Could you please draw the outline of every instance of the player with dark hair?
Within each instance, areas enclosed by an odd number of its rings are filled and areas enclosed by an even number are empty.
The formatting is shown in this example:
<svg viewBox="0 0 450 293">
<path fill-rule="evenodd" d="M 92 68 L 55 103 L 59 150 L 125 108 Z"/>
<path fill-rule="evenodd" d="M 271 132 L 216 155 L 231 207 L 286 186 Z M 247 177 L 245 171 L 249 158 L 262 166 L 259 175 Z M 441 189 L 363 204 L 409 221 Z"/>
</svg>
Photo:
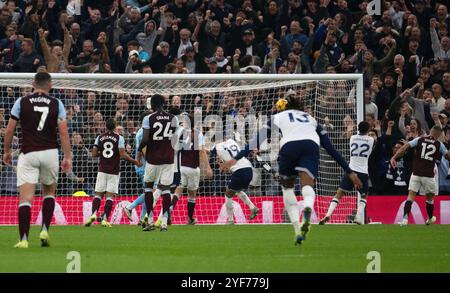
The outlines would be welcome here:
<svg viewBox="0 0 450 293">
<path fill-rule="evenodd" d="M 19 121 L 21 125 L 22 145 L 17 167 L 17 183 L 20 200 L 18 213 L 19 221 L 19 241 L 14 247 L 19 248 L 28 248 L 28 239 L 31 216 L 31 208 L 35 190 L 35 185 L 40 181 L 42 188 L 43 203 L 42 210 L 42 223 L 40 235 L 41 247 L 49 246 L 49 237 L 48 232 L 53 215 L 55 204 L 55 195 L 58 178 L 59 166 L 58 142 L 57 138 L 59 132 L 64 158 L 61 165 L 63 172 L 70 172 L 72 165 L 72 160 L 70 143 L 66 118 L 66 112 L 63 104 L 60 100 L 49 95 L 52 85 L 51 76 L 45 72 L 40 72 L 35 75 L 33 82 L 34 92 L 30 95 L 17 99 L 12 109 L 5 136 L 3 160 L 7 165 L 11 165 L 11 144 L 16 127 Z"/>
<path fill-rule="evenodd" d="M 170 187 L 173 181 L 174 173 L 174 151 L 172 139 L 179 126 L 177 117 L 175 115 L 165 112 L 163 108 L 166 99 L 160 95 L 156 94 L 151 97 L 151 107 L 154 112 L 143 119 L 143 137 L 141 143 L 138 148 L 138 161 L 143 156 L 142 149 L 147 146 L 147 151 L 145 155 L 146 163 L 144 178 L 145 184 L 145 202 L 150 221 L 143 231 L 151 231 L 155 229 L 153 221 L 153 206 L 154 198 L 162 196 L 163 200 L 163 213 L 161 231 L 167 231 L 167 224 L 171 201 Z M 153 191 L 154 182 L 158 182 L 157 188 Z"/>
<path fill-rule="evenodd" d="M 291 96 L 285 99 L 281 99 L 276 103 L 276 107 L 279 113 L 273 116 L 268 122 L 266 126 L 258 132 L 257 136 L 250 141 L 243 150 L 233 156 L 235 157 L 221 165 L 221 170 L 227 170 L 242 158 L 248 156 L 252 149 L 259 149 L 260 145 L 270 136 L 270 131 L 274 131 L 281 134 L 279 157 L 278 156 L 280 182 L 282 186 L 283 197 L 286 210 L 293 225 L 295 233 L 295 244 L 300 245 L 305 239 L 310 230 L 310 221 L 315 199 L 315 192 L 313 187 L 318 173 L 320 158 L 320 145 L 322 145 L 326 150 L 341 166 L 349 175 L 350 179 L 358 189 L 362 184 L 356 173 L 352 171 L 346 162 L 333 146 L 326 133 L 313 117 L 307 113 L 300 110 L 302 102 L 299 99 Z M 295 180 L 300 177 L 301 190 L 304 206 L 302 222 L 300 225 L 299 221 L 300 217 L 296 197 L 294 192 Z"/>
<path fill-rule="evenodd" d="M 404 216 L 401 225 L 405 227 L 408 223 L 408 217 L 416 195 L 421 188 L 425 192 L 426 198 L 426 207 L 428 218 L 425 225 L 431 225 L 436 221 L 436 217 L 433 215 L 434 209 L 434 199 L 436 187 L 435 176 L 435 165 L 440 162 L 442 155 L 445 155 L 446 160 L 450 160 L 450 151 L 447 150 L 443 143 L 438 140 L 441 135 L 442 129 L 436 125 L 432 127 L 429 136 L 416 138 L 402 146 L 394 155 L 390 161 L 391 165 L 395 168 L 398 159 L 405 155 L 406 151 L 411 148 L 416 148 L 413 158 L 413 171 L 410 179 L 408 191 L 408 198 L 404 206 Z"/>
<path fill-rule="evenodd" d="M 118 193 L 120 177 L 120 160 L 123 159 L 137 166 L 142 166 L 141 162 L 130 157 L 125 150 L 125 140 L 122 136 L 114 132 L 117 126 L 115 119 L 109 118 L 106 122 L 107 131 L 96 138 L 94 146 L 92 150 L 92 157 L 99 157 L 99 165 L 95 189 L 96 194 L 92 203 L 92 215 L 85 221 L 85 226 L 88 227 L 94 222 L 101 203 L 101 199 L 106 193 L 106 199 L 103 216 L 100 224 L 104 227 L 111 227 L 111 223 L 107 222 L 113 206 L 114 196 Z"/>
<path fill-rule="evenodd" d="M 368 122 L 363 121 L 359 123 L 358 128 L 359 134 L 352 135 L 350 139 L 350 169 L 355 172 L 363 184 L 362 188 L 357 190 L 360 194 L 360 199 L 358 203 L 357 211 L 354 222 L 358 224 L 364 224 L 364 213 L 367 202 L 366 198 L 368 190 L 368 167 L 369 157 L 373 149 L 375 141 L 374 138 L 368 135 L 370 127 Z M 345 193 L 351 192 L 353 188 L 353 184 L 349 178 L 348 174 L 345 174 L 341 181 L 340 185 L 333 199 L 330 204 L 327 214 L 318 224 L 322 225 L 329 221 L 333 212 L 339 203 L 340 199 L 344 196 Z"/>
</svg>

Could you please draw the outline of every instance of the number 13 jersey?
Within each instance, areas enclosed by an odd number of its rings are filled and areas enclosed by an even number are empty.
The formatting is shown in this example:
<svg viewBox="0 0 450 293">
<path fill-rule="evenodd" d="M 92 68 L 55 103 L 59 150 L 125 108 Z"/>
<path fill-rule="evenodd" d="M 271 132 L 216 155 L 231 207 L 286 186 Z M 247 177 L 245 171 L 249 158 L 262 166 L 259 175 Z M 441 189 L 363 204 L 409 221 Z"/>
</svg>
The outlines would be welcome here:
<svg viewBox="0 0 450 293">
<path fill-rule="evenodd" d="M 283 145 L 291 141 L 311 140 L 315 142 L 320 147 L 320 138 L 317 132 L 318 123 L 312 116 L 305 112 L 297 110 L 287 110 L 273 116 L 271 130 L 278 129 L 281 135 L 280 146 L 280 150 Z"/>
</svg>

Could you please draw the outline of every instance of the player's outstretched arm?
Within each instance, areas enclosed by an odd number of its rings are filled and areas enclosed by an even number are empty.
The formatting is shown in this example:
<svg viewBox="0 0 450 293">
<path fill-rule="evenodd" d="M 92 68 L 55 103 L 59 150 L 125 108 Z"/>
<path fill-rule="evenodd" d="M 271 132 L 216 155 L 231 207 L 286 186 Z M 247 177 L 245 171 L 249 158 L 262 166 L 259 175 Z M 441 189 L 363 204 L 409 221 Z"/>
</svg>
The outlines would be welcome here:
<svg viewBox="0 0 450 293">
<path fill-rule="evenodd" d="M 321 144 L 330 156 L 332 156 L 335 161 L 340 165 L 349 176 L 349 178 L 357 189 L 361 188 L 363 184 L 355 172 L 351 170 L 347 162 L 346 161 L 338 151 L 334 147 L 325 131 L 319 126 L 318 125 L 317 132 L 320 138 L 320 142 Z"/>
<path fill-rule="evenodd" d="M 124 148 L 119 148 L 119 152 L 121 159 L 125 159 L 124 160 L 133 164 L 140 167 L 142 164 L 142 163 L 140 159 L 139 161 L 134 159 L 127 154 Z"/>
<path fill-rule="evenodd" d="M 17 124 L 17 120 L 10 118 L 7 126 L 4 141 L 4 146 L 3 161 L 6 165 L 10 165 L 12 164 L 11 157 L 11 146 L 14 134 Z"/>
<path fill-rule="evenodd" d="M 397 165 L 397 160 L 403 157 L 409 148 L 414 147 L 418 144 L 417 143 L 418 138 L 417 138 L 412 141 L 404 144 L 393 156 L 390 161 L 390 163 L 394 169 Z"/>
<path fill-rule="evenodd" d="M 320 142 L 322 146 L 327 152 L 330 156 L 332 156 L 335 161 L 344 169 L 344 171 L 350 174 L 352 171 L 349 166 L 345 159 L 342 156 L 335 148 L 331 142 L 325 130 L 324 130 L 319 126 L 318 125 L 317 132 L 320 138 Z"/>
</svg>

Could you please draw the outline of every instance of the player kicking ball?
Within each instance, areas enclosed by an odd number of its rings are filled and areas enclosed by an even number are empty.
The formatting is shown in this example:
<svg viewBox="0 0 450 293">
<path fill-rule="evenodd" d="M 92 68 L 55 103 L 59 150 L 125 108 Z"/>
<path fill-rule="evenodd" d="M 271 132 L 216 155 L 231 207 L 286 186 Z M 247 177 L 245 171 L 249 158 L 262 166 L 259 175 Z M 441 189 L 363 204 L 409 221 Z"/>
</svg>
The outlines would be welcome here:
<svg viewBox="0 0 450 293">
<path fill-rule="evenodd" d="M 228 185 L 225 192 L 226 202 L 226 207 L 228 218 L 228 224 L 234 224 L 233 201 L 233 197 L 236 195 L 248 206 L 251 212 L 250 216 L 250 220 L 254 219 L 260 211 L 252 202 L 244 191 L 248 188 L 253 178 L 253 171 L 251 162 L 247 158 L 243 157 L 236 160 L 235 164 L 234 164 L 228 168 L 221 168 L 221 171 L 226 171 L 230 170 L 231 174 Z M 232 160 L 241 151 L 239 146 L 236 141 L 232 139 L 225 140 L 227 141 L 216 144 L 211 151 L 212 155 L 216 155 L 218 160 L 221 162 L 226 162 Z"/>
<path fill-rule="evenodd" d="M 84 225 L 87 227 L 91 226 L 96 219 L 97 213 L 100 207 L 102 197 L 106 195 L 106 201 L 104 207 L 104 212 L 101 221 L 101 225 L 104 227 L 111 227 L 111 225 L 108 221 L 109 216 L 113 207 L 114 197 L 118 192 L 120 177 L 120 160 L 123 159 L 137 166 L 142 166 L 142 162 L 132 158 L 125 152 L 125 140 L 122 136 L 114 132 L 117 126 L 116 122 L 113 118 L 109 118 L 106 122 L 107 131 L 96 138 L 92 153 L 92 157 L 99 157 L 99 165 L 95 188 L 95 196 L 92 203 L 92 214 L 86 221 Z"/>
<path fill-rule="evenodd" d="M 404 156 L 407 150 L 411 148 L 416 148 L 413 158 L 413 171 L 410 179 L 408 191 L 408 198 L 404 206 L 404 214 L 403 219 L 400 225 L 405 227 L 408 223 L 408 218 L 416 195 L 421 187 L 425 191 L 426 199 L 426 207 L 428 218 L 425 225 L 431 225 L 436 221 L 436 217 L 433 214 L 434 210 L 435 182 L 434 172 L 435 164 L 439 163 L 442 155 L 444 155 L 447 160 L 450 160 L 450 153 L 446 148 L 443 143 L 438 140 L 441 135 L 443 129 L 436 125 L 432 127 L 429 137 L 419 137 L 403 145 L 395 154 L 390 161 L 391 165 L 395 168 L 397 164 L 397 160 Z"/>
<path fill-rule="evenodd" d="M 361 198 L 358 204 L 356 216 L 354 222 L 357 224 L 364 224 L 364 212 L 367 204 L 368 180 L 368 163 L 369 157 L 372 151 L 375 139 L 368 135 L 370 125 L 364 121 L 359 123 L 358 128 L 359 134 L 353 135 L 350 139 L 350 169 L 354 171 L 363 184 L 362 188 L 358 190 Z M 326 216 L 318 224 L 323 225 L 330 220 L 332 214 L 339 203 L 340 199 L 344 196 L 345 193 L 349 193 L 353 188 L 353 184 L 346 173 L 341 181 L 339 188 L 337 191 L 335 196 L 331 202 Z"/>
<path fill-rule="evenodd" d="M 66 118 L 66 114 L 64 106 L 60 100 L 49 95 L 49 91 L 52 87 L 51 76 L 47 73 L 42 72 L 36 74 L 33 81 L 34 92 L 30 95 L 17 99 L 11 110 L 11 117 L 8 123 L 5 136 L 3 160 L 7 165 L 11 165 L 11 144 L 16 127 L 20 120 L 22 145 L 17 167 L 17 183 L 20 200 L 18 212 L 19 224 L 19 241 L 14 247 L 19 248 L 28 248 L 28 240 L 31 216 L 31 208 L 35 191 L 35 185 L 40 181 L 42 185 L 43 204 L 42 209 L 42 223 L 40 235 L 41 246 L 46 247 L 50 245 L 48 232 L 53 215 L 55 204 L 55 194 L 57 186 L 59 167 L 58 143 L 57 138 L 59 132 L 64 158 L 61 165 L 63 171 L 67 173 L 71 170 L 72 163 L 71 150 Z"/>
<path fill-rule="evenodd" d="M 232 167 L 243 158 L 248 156 L 253 149 L 259 149 L 260 145 L 270 136 L 271 130 L 275 133 L 281 133 L 280 148 L 278 159 L 280 181 L 282 188 L 284 204 L 294 229 L 295 235 L 295 245 L 299 245 L 305 240 L 310 230 L 311 215 L 313 210 L 315 198 L 314 184 L 318 173 L 320 158 L 320 144 L 334 158 L 349 175 L 350 179 L 358 189 L 362 184 L 356 173 L 351 170 L 346 162 L 333 146 L 326 133 L 312 116 L 302 111 L 303 107 L 300 99 L 291 96 L 280 100 L 276 103 L 276 108 L 280 113 L 274 115 L 268 122 L 250 142 L 244 149 L 236 154 L 228 161 L 221 166 L 222 171 Z M 302 223 L 298 222 L 300 217 L 296 197 L 294 192 L 295 180 L 300 177 L 301 190 L 304 206 Z"/>
</svg>

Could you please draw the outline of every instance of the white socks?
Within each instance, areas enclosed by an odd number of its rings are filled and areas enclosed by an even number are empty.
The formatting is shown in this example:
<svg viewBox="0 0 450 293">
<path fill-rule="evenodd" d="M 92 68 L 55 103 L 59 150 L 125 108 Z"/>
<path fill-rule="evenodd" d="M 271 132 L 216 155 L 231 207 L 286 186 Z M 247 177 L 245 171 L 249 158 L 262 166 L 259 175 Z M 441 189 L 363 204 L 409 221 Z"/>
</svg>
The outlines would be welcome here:
<svg viewBox="0 0 450 293">
<path fill-rule="evenodd" d="M 282 188 L 283 197 L 284 205 L 294 229 L 294 230 L 296 234 L 300 234 L 299 211 L 297 204 L 297 200 L 293 188 L 289 188 L 289 189 Z"/>
<path fill-rule="evenodd" d="M 226 196 L 226 208 L 228 216 L 228 220 L 231 221 L 233 220 L 233 199 Z"/>
<path fill-rule="evenodd" d="M 303 198 L 304 208 L 310 208 L 311 210 L 312 211 L 314 207 L 315 197 L 315 193 L 314 189 L 310 186 L 307 185 L 307 186 L 302 187 L 301 191 Z"/>
<path fill-rule="evenodd" d="M 333 199 L 330 203 L 328 211 L 326 215 L 327 217 L 331 217 L 331 216 L 333 213 L 335 209 L 339 203 L 339 199 L 335 198 L 333 198 Z"/>
<path fill-rule="evenodd" d="M 161 190 L 157 188 L 157 189 L 154 190 L 153 195 L 153 208 L 155 207 L 158 200 L 162 193 L 162 190 Z"/>
<path fill-rule="evenodd" d="M 364 216 L 364 212 L 367 202 L 365 198 L 361 198 L 358 204 L 357 212 L 356 216 L 356 220 L 360 222 L 362 224 L 364 224 L 365 217 Z"/>
<path fill-rule="evenodd" d="M 248 206 L 251 210 L 255 208 L 255 206 L 251 201 L 245 192 L 241 191 L 238 194 L 237 192 L 238 197 Z"/>
</svg>

